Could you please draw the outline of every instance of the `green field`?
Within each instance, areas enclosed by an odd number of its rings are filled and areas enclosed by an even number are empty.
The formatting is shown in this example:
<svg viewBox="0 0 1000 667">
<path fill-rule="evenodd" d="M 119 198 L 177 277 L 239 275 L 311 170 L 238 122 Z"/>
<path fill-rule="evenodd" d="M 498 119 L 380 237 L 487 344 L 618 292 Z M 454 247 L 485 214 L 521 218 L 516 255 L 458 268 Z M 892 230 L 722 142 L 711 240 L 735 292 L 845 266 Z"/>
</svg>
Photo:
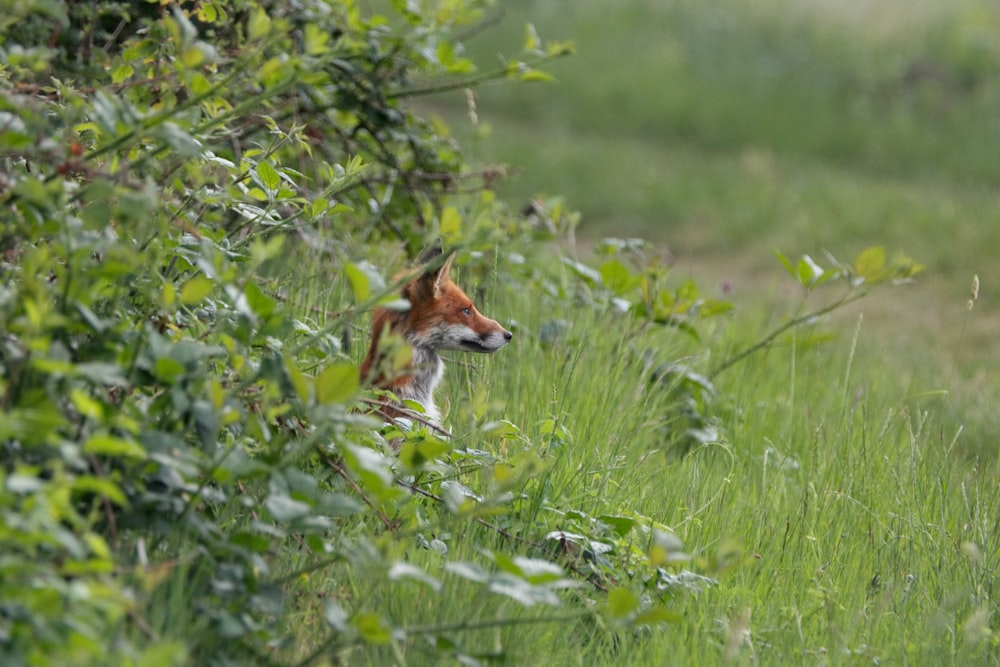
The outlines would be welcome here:
<svg viewBox="0 0 1000 667">
<path fill-rule="evenodd" d="M 510 398 L 505 415 L 523 425 L 536 424 L 535 403 L 557 395 L 556 408 L 576 437 L 553 465 L 571 478 L 554 486 L 569 499 L 608 511 L 630 507 L 660 519 L 706 558 L 735 544 L 745 551 L 716 587 L 683 603 L 683 624 L 600 650 L 563 637 L 539 635 L 562 664 L 715 664 L 725 662 L 775 664 L 997 664 L 998 610 L 994 580 L 1000 549 L 998 450 L 997 254 L 1000 249 L 997 147 L 1000 143 L 1000 14 L 993 3 L 768 3 L 630 2 L 612 3 L 508 2 L 498 25 L 469 44 L 481 63 L 520 44 L 529 21 L 543 40 L 574 39 L 579 54 L 550 65 L 555 84 L 487 87 L 476 92 L 478 125 L 472 128 L 463 95 L 432 103 L 485 163 L 505 163 L 513 173 L 499 191 L 514 202 L 557 193 L 582 212 L 581 248 L 604 236 L 642 236 L 668 247 L 677 281 L 693 275 L 707 292 L 726 282 L 738 309 L 726 336 L 745 342 L 791 313 L 799 295 L 770 251 L 849 259 L 872 244 L 909 253 L 928 266 L 915 284 L 869 299 L 817 326 L 837 339 L 813 349 L 777 348 L 720 378 L 723 442 L 675 461 L 655 453 L 655 415 L 616 347 L 605 340 L 614 322 L 573 322 L 580 335 L 563 354 L 580 355 L 573 376 L 549 378 L 560 358 L 543 357 L 523 339 L 490 365 L 494 393 Z M 539 302 L 498 298 L 493 309 L 531 322 Z M 966 306 L 974 273 L 983 281 L 972 312 Z M 657 342 L 659 353 L 670 358 L 670 339 Z"/>
<path fill-rule="evenodd" d="M 174 667 L 180 665 L 1000 665 L 1000 315 L 1000 193 L 1000 7 L 992 1 L 501 1 L 477 17 L 461 2 L 187 2 L 178 7 L 30 0 L 0 13 L 0 401 L 0 663 Z M 438 400 L 450 438 L 430 428 L 399 429 L 370 415 L 381 394 L 359 377 L 373 306 L 399 306 L 391 276 L 438 236 L 456 252 L 454 277 L 485 313 L 516 333 L 496 355 L 451 354 Z M 499 57 L 552 41 L 573 40 L 577 54 L 543 64 L 553 83 L 490 80 L 466 96 L 464 54 L 489 72 Z M 534 197 L 545 215 L 517 213 Z M 926 267 L 913 278 L 903 255 Z"/>
</svg>

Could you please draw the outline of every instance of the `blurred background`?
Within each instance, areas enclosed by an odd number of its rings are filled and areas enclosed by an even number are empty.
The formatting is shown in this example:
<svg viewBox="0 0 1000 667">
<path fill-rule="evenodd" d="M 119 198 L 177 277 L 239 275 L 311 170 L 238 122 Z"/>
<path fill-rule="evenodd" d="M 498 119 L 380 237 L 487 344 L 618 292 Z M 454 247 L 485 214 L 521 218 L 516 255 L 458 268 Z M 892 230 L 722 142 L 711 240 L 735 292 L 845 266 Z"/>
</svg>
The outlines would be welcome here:
<svg viewBox="0 0 1000 667">
<path fill-rule="evenodd" d="M 462 91 L 435 99 L 433 111 L 444 117 L 475 158 L 508 164 L 511 174 L 497 188 L 514 202 L 557 193 L 584 216 L 578 233 L 585 242 L 607 236 L 642 236 L 666 247 L 680 277 L 695 277 L 705 293 L 725 288 L 738 306 L 770 304 L 787 313 L 795 287 L 771 253 L 777 247 L 790 256 L 810 254 L 823 264 L 824 250 L 849 263 L 862 248 L 877 245 L 907 253 L 928 267 L 917 284 L 864 302 L 864 338 L 874 354 L 889 361 L 886 372 L 915 373 L 924 379 L 914 391 L 949 390 L 954 408 L 978 423 L 985 441 L 1000 433 L 994 404 L 1000 395 L 997 300 L 1000 278 L 1000 3 L 991 0 L 575 0 L 510 0 L 498 3 L 484 30 L 467 41 L 470 54 L 483 71 L 521 50 L 533 29 L 543 42 L 573 40 L 578 54 L 545 66 L 557 81 L 532 86 L 495 84 L 477 91 L 475 125 Z M 973 275 L 982 281 L 979 298 L 971 312 L 967 307 Z M 845 331 L 853 330 L 853 318 L 841 316 Z"/>
</svg>

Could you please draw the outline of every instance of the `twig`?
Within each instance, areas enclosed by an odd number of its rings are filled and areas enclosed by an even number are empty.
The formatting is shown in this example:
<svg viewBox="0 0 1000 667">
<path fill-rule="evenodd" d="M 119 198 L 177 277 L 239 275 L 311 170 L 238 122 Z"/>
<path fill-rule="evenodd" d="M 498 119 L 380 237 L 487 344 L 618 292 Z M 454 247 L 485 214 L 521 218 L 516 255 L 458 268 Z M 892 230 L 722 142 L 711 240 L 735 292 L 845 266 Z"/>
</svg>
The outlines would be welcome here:
<svg viewBox="0 0 1000 667">
<path fill-rule="evenodd" d="M 868 290 L 858 290 L 828 305 L 811 312 L 795 317 L 777 328 L 767 336 L 725 360 L 708 373 L 708 378 L 713 379 L 720 373 L 758 351 L 768 346 L 779 336 L 785 332 L 815 318 L 826 314 L 860 299 L 868 294 Z"/>
<path fill-rule="evenodd" d="M 407 419 L 411 419 L 435 431 L 444 437 L 449 439 L 453 437 L 451 433 L 417 412 L 397 403 L 380 399 L 362 398 L 361 402 L 377 408 L 381 408 L 403 413 Z"/>
<path fill-rule="evenodd" d="M 417 87 L 387 92 L 383 97 L 387 100 L 402 98 L 406 98 L 452 91 L 476 86 L 488 81 L 504 79 L 509 75 L 509 70 L 506 66 L 482 74 L 469 77 L 454 82 L 444 83 L 422 87 Z M 562 51 L 538 57 L 524 64 L 531 68 L 545 64 L 565 55 L 569 55 L 569 51 Z"/>
<path fill-rule="evenodd" d="M 392 521 L 384 514 L 364 492 L 341 465 L 335 461 L 331 455 L 321 449 L 317 448 L 327 465 L 337 474 L 345 480 L 358 495 L 376 514 L 388 531 L 394 532 L 396 527 Z"/>
</svg>

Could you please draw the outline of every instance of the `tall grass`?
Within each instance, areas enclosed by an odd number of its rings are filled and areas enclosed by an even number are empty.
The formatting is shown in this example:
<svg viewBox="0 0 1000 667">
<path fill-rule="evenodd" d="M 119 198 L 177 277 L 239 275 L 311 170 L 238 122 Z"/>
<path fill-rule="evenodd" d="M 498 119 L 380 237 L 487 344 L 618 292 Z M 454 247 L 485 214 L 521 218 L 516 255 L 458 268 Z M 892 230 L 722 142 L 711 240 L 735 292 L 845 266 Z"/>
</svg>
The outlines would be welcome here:
<svg viewBox="0 0 1000 667">
<path fill-rule="evenodd" d="M 543 37 L 576 39 L 581 55 L 553 66 L 558 84 L 533 90 L 500 87 L 480 92 L 478 128 L 466 127 L 463 96 L 440 107 L 466 139 L 488 137 L 476 146 L 484 160 L 500 159 L 522 170 L 500 188 L 514 200 L 541 192 L 563 194 L 584 213 L 583 235 L 642 234 L 671 244 L 685 273 L 733 283 L 738 314 L 697 343 L 675 330 L 639 331 L 614 312 L 599 312 L 573 295 L 510 287 L 501 267 L 481 284 L 481 310 L 503 321 L 516 320 L 514 343 L 495 356 L 453 359 L 442 395 L 456 446 L 496 451 L 537 466 L 495 519 L 530 556 L 539 535 L 562 526 L 570 508 L 589 515 L 632 513 L 673 528 L 693 555 L 692 569 L 713 575 L 718 584 L 673 600 L 683 618 L 649 633 L 603 633 L 589 620 L 567 627 L 543 622 L 600 601 L 600 592 L 587 587 L 565 596 L 561 610 L 524 609 L 443 574 L 446 604 L 415 583 L 406 595 L 388 600 L 396 621 L 442 627 L 480 627 L 467 649 L 485 658 L 504 645 L 508 664 L 1000 664 L 996 572 L 1000 564 L 1000 466 L 996 459 L 994 316 L 988 291 L 970 315 L 963 310 L 972 273 L 989 276 L 997 247 L 994 140 L 1000 136 L 994 9 L 989 3 L 812 3 L 580 2 L 572 7 L 541 1 L 508 3 L 504 25 L 472 43 L 480 57 L 521 41 L 522 20 L 534 21 Z M 839 322 L 814 325 L 839 337 L 821 345 L 805 329 L 717 377 L 718 396 L 710 407 L 721 437 L 681 454 L 677 396 L 649 379 L 655 365 L 680 360 L 702 370 L 764 335 L 797 296 L 775 285 L 769 249 L 847 255 L 873 243 L 902 248 L 932 268 L 918 287 L 857 303 Z M 436 535 L 452 559 L 473 559 L 484 534 L 511 539 L 489 528 L 456 523 L 455 531 Z M 390 592 L 317 576 L 302 584 L 304 592 L 380 601 Z M 387 650 L 343 655 L 344 662 L 425 664 L 431 655 Z M 522 436 L 469 441 L 472 423 L 502 418 L 514 423 Z M 416 527 L 408 559 L 434 573 L 441 559 L 434 548 L 420 548 Z M 493 479 L 477 472 L 460 481 L 476 490 L 489 489 Z M 309 300 L 337 301 L 321 291 Z"/>
<path fill-rule="evenodd" d="M 420 526 L 402 527 L 414 535 L 405 558 L 445 581 L 443 599 L 416 581 L 400 595 L 398 586 L 373 587 L 371 578 L 328 578 L 319 573 L 303 581 L 304 620 L 316 617 L 324 595 L 385 606 L 395 623 L 439 629 L 481 627 L 464 638 L 466 652 L 526 665 L 801 663 L 896 664 L 999 664 L 994 573 L 1000 565 L 998 465 L 994 457 L 978 458 L 965 447 L 961 429 L 922 376 L 895 374 L 873 356 L 862 319 L 855 334 L 832 344 L 812 345 L 807 331 L 721 375 L 711 411 L 722 427 L 718 441 L 680 452 L 676 396 L 650 380 L 650 370 L 658 364 L 681 360 L 698 370 L 729 348 L 740 348 L 761 336 L 770 318 L 759 311 L 739 313 L 732 322 L 707 328 L 701 344 L 673 329 L 645 330 L 586 302 L 511 287 L 503 278 L 502 268 L 477 285 L 471 273 L 458 278 L 471 290 L 485 293 L 481 310 L 517 327 L 513 344 L 494 356 L 457 356 L 450 364 L 442 394 L 455 446 L 495 451 L 514 461 L 529 455 L 537 470 L 489 520 L 514 535 L 456 520 L 453 531 L 423 536 Z M 718 583 L 697 593 L 675 595 L 680 622 L 641 634 L 604 632 L 590 620 L 579 620 L 570 631 L 544 619 L 569 617 L 604 597 L 589 585 L 563 596 L 562 608 L 524 608 L 441 572 L 441 544 L 451 560 L 477 560 L 476 544 L 513 540 L 521 554 L 535 555 L 543 533 L 563 527 L 568 509 L 591 515 L 638 514 L 672 528 L 693 554 L 692 570 L 713 575 Z M 401 656 L 388 647 L 340 654 L 350 664 L 430 664 L 436 656 L 413 648 Z M 504 418 L 518 427 L 522 437 L 469 440 L 472 422 Z M 480 493 L 494 481 L 480 471 L 459 481 Z M 433 502 L 425 510 L 441 518 Z M 440 539 L 437 549 L 420 543 Z"/>
</svg>

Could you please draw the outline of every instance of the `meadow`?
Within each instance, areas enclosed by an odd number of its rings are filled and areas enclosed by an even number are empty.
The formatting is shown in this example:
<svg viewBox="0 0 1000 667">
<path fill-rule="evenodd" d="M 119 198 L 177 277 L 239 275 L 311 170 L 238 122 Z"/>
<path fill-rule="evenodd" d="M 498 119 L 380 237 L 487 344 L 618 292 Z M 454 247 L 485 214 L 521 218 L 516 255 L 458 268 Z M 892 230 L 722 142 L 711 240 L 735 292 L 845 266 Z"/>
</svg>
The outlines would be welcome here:
<svg viewBox="0 0 1000 667">
<path fill-rule="evenodd" d="M 0 663 L 16 665 L 424 665 L 1000 664 L 1000 493 L 996 270 L 1000 125 L 1000 10 L 986 0 L 705 2 L 511 0 L 479 9 L 463 3 L 327 3 L 203 2 L 154 11 L 150 5 L 29 1 L 0 16 L 0 217 L 0 330 Z M 456 252 L 455 280 L 515 338 L 494 356 L 452 354 L 438 399 L 450 438 L 428 428 L 402 429 L 365 414 L 382 395 L 358 378 L 373 306 L 399 307 L 393 275 L 436 237 Z M 576 54 L 531 65 L 552 40 L 573 40 Z M 505 71 L 478 81 L 465 56 L 489 72 L 501 52 Z"/>
<path fill-rule="evenodd" d="M 735 545 L 738 555 L 717 586 L 680 603 L 685 621 L 637 641 L 583 650 L 550 636 L 558 664 L 960 664 L 996 664 L 998 611 L 995 583 L 1000 545 L 996 402 L 1000 394 L 996 301 L 1000 164 L 993 149 L 1000 141 L 1000 16 L 992 3 L 755 3 L 635 2 L 613 3 L 508 2 L 497 15 L 497 24 L 468 44 L 479 62 L 526 38 L 526 22 L 544 39 L 574 39 L 578 54 L 550 65 L 555 82 L 513 90 L 500 84 L 477 90 L 474 125 L 462 95 L 430 103 L 484 162 L 508 164 L 511 174 L 498 188 L 512 202 L 557 194 L 583 213 L 576 240 L 582 254 L 603 236 L 640 236 L 662 245 L 676 282 L 693 276 L 706 291 L 725 292 L 737 306 L 730 322 L 712 338 L 710 357 L 747 343 L 797 310 L 802 291 L 775 260 L 771 249 L 846 259 L 869 245 L 907 252 L 928 266 L 914 284 L 877 294 L 800 332 L 803 341 L 817 328 L 833 340 L 799 347 L 794 337 L 719 377 L 716 412 L 724 437 L 679 459 L 662 456 L 654 436 L 657 410 L 634 396 L 643 379 L 606 335 L 617 329 L 613 319 L 584 324 L 568 313 L 581 345 L 574 377 L 550 379 L 555 360 L 530 362 L 531 374 L 521 370 L 524 340 L 490 364 L 494 393 L 509 398 L 507 414 L 531 413 L 550 394 L 576 438 L 557 463 L 571 479 L 557 485 L 569 499 L 601 498 L 614 507 L 637 507 L 670 526 L 708 563 Z M 537 309 L 537 299 L 505 302 L 501 293 L 492 309 L 522 319 Z M 683 357 L 670 337 L 653 343 L 661 355 Z M 974 274 L 983 285 L 971 311 L 968 304 Z"/>
</svg>

